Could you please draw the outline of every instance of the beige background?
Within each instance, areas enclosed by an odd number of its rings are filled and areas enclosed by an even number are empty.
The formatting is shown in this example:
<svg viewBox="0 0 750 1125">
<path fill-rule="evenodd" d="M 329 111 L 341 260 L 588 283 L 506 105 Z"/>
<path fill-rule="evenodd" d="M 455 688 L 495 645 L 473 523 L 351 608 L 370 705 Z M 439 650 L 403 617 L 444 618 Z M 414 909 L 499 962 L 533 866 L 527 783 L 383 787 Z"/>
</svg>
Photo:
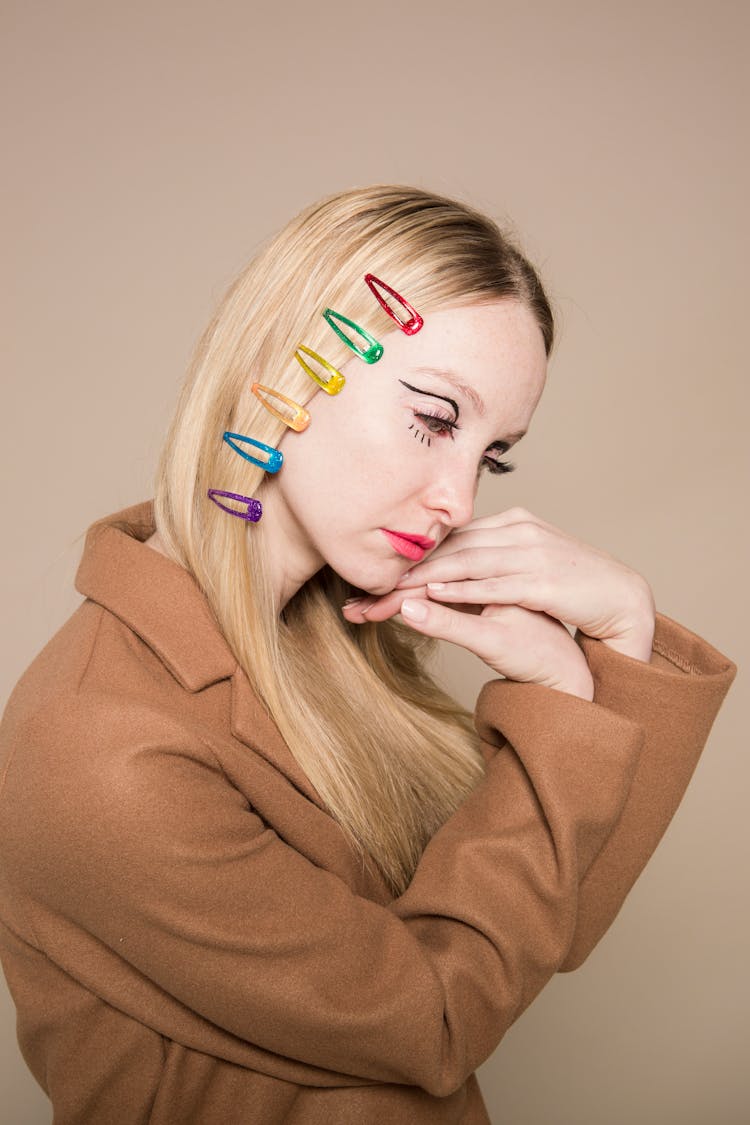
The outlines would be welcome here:
<svg viewBox="0 0 750 1125">
<path fill-rule="evenodd" d="M 555 296 L 562 331 L 548 389 L 512 477 L 483 486 L 483 512 L 518 503 L 622 558 L 650 578 L 659 606 L 746 666 L 747 465 L 747 3 L 494 2 L 490 0 L 296 3 L 202 2 L 20 1 L 3 5 L 7 216 L 2 426 L 4 559 L 0 704 L 27 663 L 80 600 L 71 587 L 84 529 L 95 518 L 148 496 L 157 452 L 193 342 L 219 293 L 259 242 L 306 203 L 330 191 L 370 182 L 410 182 L 461 196 L 515 225 Z M 504 1125 L 732 1125 L 747 1120 L 748 781 L 740 676 L 717 722 L 707 751 L 675 822 L 612 929 L 581 971 L 553 981 L 479 1073 L 493 1120 Z M 12 1005 L 0 1010 L 0 1106 L 8 1125 L 39 1125 L 50 1121 L 49 1106 L 25 1070 L 14 1040 Z M 479 662 L 453 651 L 443 656 L 444 675 L 469 704 L 485 676 Z"/>
</svg>

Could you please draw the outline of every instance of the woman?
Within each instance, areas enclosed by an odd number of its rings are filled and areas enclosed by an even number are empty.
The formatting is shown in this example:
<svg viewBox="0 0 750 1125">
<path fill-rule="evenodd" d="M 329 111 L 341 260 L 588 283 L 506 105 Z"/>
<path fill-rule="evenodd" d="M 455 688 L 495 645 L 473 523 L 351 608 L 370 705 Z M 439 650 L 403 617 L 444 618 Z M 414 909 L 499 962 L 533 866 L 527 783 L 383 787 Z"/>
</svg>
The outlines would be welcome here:
<svg viewBox="0 0 750 1125">
<path fill-rule="evenodd" d="M 155 498 L 92 526 L 75 583 L 86 600 L 20 679 L 1 728 L 5 778 L 0 803 L 3 965 L 18 1008 L 21 1051 L 54 1104 L 56 1123 L 476 1123 L 489 1121 L 473 1072 L 553 973 L 578 966 L 610 924 L 678 804 L 736 668 L 701 638 L 655 612 L 649 585 L 629 567 L 519 509 L 472 521 L 478 473 L 510 471 L 504 455 L 528 428 L 543 387 L 554 330 L 549 304 L 533 268 L 491 222 L 461 204 L 414 189 L 378 187 L 336 195 L 308 209 L 266 246 L 230 289 L 199 345 L 162 457 Z M 489 672 L 472 718 L 437 688 L 420 661 L 429 637 L 444 637 L 480 656 Z"/>
</svg>

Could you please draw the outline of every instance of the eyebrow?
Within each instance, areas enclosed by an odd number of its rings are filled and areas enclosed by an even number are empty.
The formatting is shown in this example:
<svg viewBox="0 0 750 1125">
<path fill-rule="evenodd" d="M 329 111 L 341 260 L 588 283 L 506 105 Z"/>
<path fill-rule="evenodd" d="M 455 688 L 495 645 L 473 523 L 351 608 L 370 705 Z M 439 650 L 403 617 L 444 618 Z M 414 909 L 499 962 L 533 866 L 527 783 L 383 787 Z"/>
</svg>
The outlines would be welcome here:
<svg viewBox="0 0 750 1125">
<path fill-rule="evenodd" d="M 418 367 L 410 369 L 419 374 L 424 374 L 440 377 L 450 384 L 470 401 L 480 416 L 484 417 L 486 413 L 485 403 L 474 388 L 465 382 L 454 372 L 440 368 L 426 367 Z M 496 449 L 503 453 L 507 452 L 511 445 L 523 438 L 527 431 L 523 431 L 508 433 L 506 441 L 495 441 L 489 445 L 487 449 Z M 453 405 L 458 416 L 459 412 L 457 404 L 451 399 L 441 395 L 436 395 L 432 392 L 426 392 L 435 397 L 442 398 Z M 416 388 L 410 387 L 414 391 Z"/>
<path fill-rule="evenodd" d="M 399 378 L 399 382 L 410 390 L 420 394 L 424 394 L 428 396 L 437 398 L 447 402 L 452 406 L 455 412 L 457 421 L 460 414 L 458 404 L 452 399 L 447 396 L 442 395 L 429 391 L 424 391 Z"/>
<path fill-rule="evenodd" d="M 485 404 L 475 389 L 465 382 L 456 374 L 450 371 L 441 368 L 423 367 L 411 369 L 420 374 L 426 374 L 441 377 L 453 386 L 467 398 L 472 404 L 480 415 L 484 416 L 486 412 Z"/>
</svg>

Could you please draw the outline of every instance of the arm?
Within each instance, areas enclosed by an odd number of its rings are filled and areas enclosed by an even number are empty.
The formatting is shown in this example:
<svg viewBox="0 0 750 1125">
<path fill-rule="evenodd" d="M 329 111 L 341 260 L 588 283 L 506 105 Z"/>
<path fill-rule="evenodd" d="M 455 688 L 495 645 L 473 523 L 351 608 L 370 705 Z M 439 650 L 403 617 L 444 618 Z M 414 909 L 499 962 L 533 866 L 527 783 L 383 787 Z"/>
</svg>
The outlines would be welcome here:
<svg viewBox="0 0 750 1125">
<path fill-rule="evenodd" d="M 51 959 L 109 1003 L 178 1042 L 284 1078 L 319 1085 L 380 1081 L 414 1084 L 439 1097 L 452 1092 L 493 1051 L 503 1033 L 561 964 L 574 934 L 579 884 L 621 813 L 643 741 L 640 726 L 600 705 L 540 685 L 493 683 L 482 693 L 476 712 L 482 737 L 499 746 L 480 785 L 430 841 L 407 892 L 386 907 L 357 896 L 336 876 L 315 866 L 272 831 L 225 776 L 210 750 L 176 721 L 132 700 L 81 698 L 45 716 L 44 737 L 36 730 L 34 752 L 9 763 L 0 809 L 0 875 L 8 886 L 3 896 L 22 903 L 38 944 Z M 278 785 L 278 778 L 262 759 L 250 753 L 253 787 Z"/>
<path fill-rule="evenodd" d="M 682 798 L 722 702 L 737 672 L 736 666 L 703 639 L 664 615 L 658 614 L 650 665 L 617 653 L 605 644 L 580 633 L 576 635 L 593 675 L 596 702 L 640 724 L 645 734 L 644 748 L 623 813 L 601 852 L 586 874 L 580 888 L 576 931 L 561 970 L 568 971 L 579 967 L 614 920 L 626 896 L 658 844 Z"/>
<path fill-rule="evenodd" d="M 563 969 L 579 966 L 613 920 L 628 891 L 652 853 L 678 805 L 736 669 L 732 663 L 694 634 L 655 612 L 652 593 L 644 578 L 605 552 L 581 542 L 520 508 L 476 520 L 451 534 L 428 560 L 413 567 L 393 592 L 358 610 L 344 610 L 350 620 L 381 620 L 406 607 L 404 597 L 422 598 L 420 616 L 409 621 L 418 631 L 462 645 L 510 681 L 533 681 L 580 695 L 637 722 L 646 736 L 645 752 L 621 821 L 581 886 L 576 930 Z M 575 645 L 562 621 L 578 626 Z M 512 708 L 513 696 L 503 687 L 505 706 Z M 491 746 L 483 744 L 484 756 L 491 756 Z M 466 611 L 481 607 L 479 616 Z"/>
</svg>

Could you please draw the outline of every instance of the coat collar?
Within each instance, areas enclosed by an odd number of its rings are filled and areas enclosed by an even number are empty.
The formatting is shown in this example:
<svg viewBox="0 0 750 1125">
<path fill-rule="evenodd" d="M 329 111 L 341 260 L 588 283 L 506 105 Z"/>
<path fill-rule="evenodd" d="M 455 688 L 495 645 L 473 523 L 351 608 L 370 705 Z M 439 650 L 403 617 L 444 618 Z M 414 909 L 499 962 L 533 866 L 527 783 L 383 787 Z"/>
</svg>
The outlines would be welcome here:
<svg viewBox="0 0 750 1125">
<path fill-rule="evenodd" d="M 220 630 L 203 593 L 187 570 L 144 543 L 156 531 L 153 502 L 148 500 L 91 524 L 87 534 L 74 588 L 110 612 L 144 641 L 187 692 L 199 692 L 223 679 L 232 678 L 232 734 L 259 753 L 321 809 L 325 805 L 261 703 Z"/>
<path fill-rule="evenodd" d="M 152 650 L 184 689 L 193 694 L 225 679 L 231 679 L 232 691 L 230 723 L 233 736 L 256 750 L 319 807 L 324 808 L 322 800 L 288 748 L 272 718 L 267 713 L 229 647 L 197 583 L 185 569 L 144 543 L 155 531 L 153 501 L 146 501 L 96 521 L 87 531 L 83 553 L 75 579 L 76 590 L 116 616 Z"/>
<path fill-rule="evenodd" d="M 393 898 L 381 874 L 369 863 L 366 872 L 359 858 L 342 845 L 341 829 L 297 761 L 233 655 L 197 583 L 185 569 L 144 543 L 155 531 L 153 501 L 146 501 L 96 521 L 88 530 L 75 581 L 77 591 L 109 611 L 150 648 L 187 692 L 194 693 L 228 678 L 231 684 L 231 709 L 226 721 L 233 737 L 253 749 L 289 781 L 301 793 L 327 815 L 316 823 L 316 839 L 319 845 L 318 862 L 330 861 L 332 870 L 336 870 L 363 894 L 384 903 Z"/>
<path fill-rule="evenodd" d="M 186 690 L 196 692 L 233 674 L 237 662 L 212 615 L 204 595 L 186 570 L 144 543 L 155 531 L 153 501 L 146 501 L 99 520 L 89 528 L 75 582 L 76 590 L 113 613 L 149 646 Z"/>
</svg>

